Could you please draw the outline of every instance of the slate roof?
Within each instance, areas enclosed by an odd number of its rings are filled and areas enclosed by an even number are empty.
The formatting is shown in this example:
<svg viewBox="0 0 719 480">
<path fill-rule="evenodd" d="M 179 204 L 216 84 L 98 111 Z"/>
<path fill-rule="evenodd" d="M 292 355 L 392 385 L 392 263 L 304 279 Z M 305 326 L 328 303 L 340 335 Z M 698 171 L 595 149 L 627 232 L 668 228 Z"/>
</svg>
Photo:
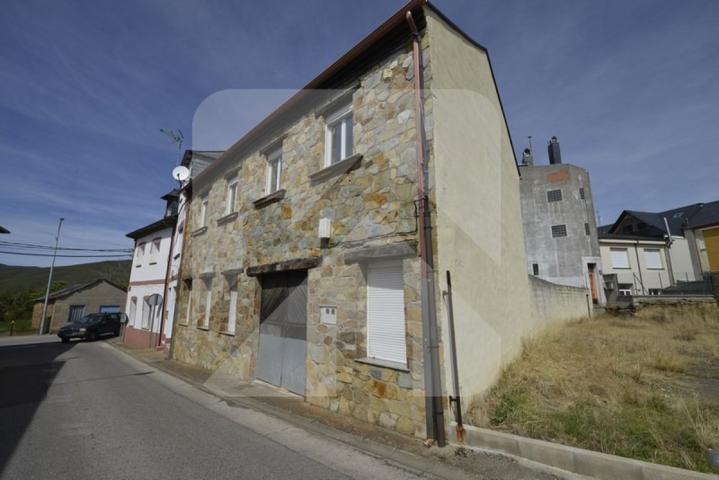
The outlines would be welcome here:
<svg viewBox="0 0 719 480">
<path fill-rule="evenodd" d="M 149 234 L 163 229 L 174 225 L 177 219 L 177 215 L 170 215 L 150 224 L 142 227 L 136 230 L 126 234 L 126 236 L 135 240 Z"/>
<path fill-rule="evenodd" d="M 11 232 L 5 228 L 1 226 L 0 227 L 0 234 L 8 234 Z"/>
<path fill-rule="evenodd" d="M 105 279 L 97 279 L 90 282 L 85 283 L 72 285 L 56 291 L 51 293 L 48 297 L 48 300 L 53 300 L 66 297 L 70 295 L 80 291 L 94 286 L 102 282 L 105 282 L 115 287 L 124 291 L 126 290 L 118 285 Z M 44 301 L 44 295 L 32 300 L 36 302 L 40 301 Z"/>
<path fill-rule="evenodd" d="M 618 220 L 604 233 L 610 233 L 617 234 L 614 229 L 625 215 L 629 215 L 664 233 L 665 231 L 664 218 L 666 218 L 669 225 L 670 230 L 673 235 L 682 234 L 685 228 L 694 228 L 700 226 L 710 225 L 715 223 L 719 225 L 719 201 L 707 203 L 706 204 L 698 203 L 688 205 L 681 207 L 659 212 L 650 212 L 627 210 L 623 211 Z"/>
<path fill-rule="evenodd" d="M 719 225 L 719 201 L 715 201 L 704 204 L 700 210 L 690 218 L 687 224 L 687 228 L 694 228 L 715 225 Z"/>
</svg>

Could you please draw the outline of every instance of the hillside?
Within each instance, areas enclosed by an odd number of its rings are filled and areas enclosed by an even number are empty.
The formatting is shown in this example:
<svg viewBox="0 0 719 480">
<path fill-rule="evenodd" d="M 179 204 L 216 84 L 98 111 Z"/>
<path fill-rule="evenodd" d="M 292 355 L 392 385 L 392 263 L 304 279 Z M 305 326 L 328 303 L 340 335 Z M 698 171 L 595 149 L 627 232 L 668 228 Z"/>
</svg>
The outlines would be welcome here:
<svg viewBox="0 0 719 480">
<path fill-rule="evenodd" d="M 53 276 L 53 282 L 64 282 L 68 285 L 86 283 L 99 278 L 104 278 L 125 288 L 128 284 L 131 265 L 131 261 L 109 261 L 56 267 Z M 0 293 L 42 289 L 46 286 L 50 267 L 11 266 L 0 264 Z"/>
</svg>

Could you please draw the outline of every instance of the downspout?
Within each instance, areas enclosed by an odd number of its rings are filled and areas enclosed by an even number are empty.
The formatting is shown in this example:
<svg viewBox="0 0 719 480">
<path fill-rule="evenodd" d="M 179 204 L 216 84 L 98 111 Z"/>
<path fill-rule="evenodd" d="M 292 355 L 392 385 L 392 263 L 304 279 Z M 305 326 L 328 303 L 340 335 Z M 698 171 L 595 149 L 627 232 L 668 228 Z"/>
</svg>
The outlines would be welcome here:
<svg viewBox="0 0 719 480">
<path fill-rule="evenodd" d="M 444 417 L 440 378 L 438 334 L 436 311 L 435 285 L 433 263 L 431 215 L 427 190 L 428 177 L 427 150 L 424 121 L 423 92 L 423 84 L 420 43 L 421 37 L 410 10 L 406 12 L 406 19 L 413 36 L 413 62 L 415 86 L 415 103 L 416 153 L 418 165 L 419 241 L 419 248 L 421 264 L 421 295 L 423 338 L 423 353 L 427 439 L 436 441 L 439 446 L 445 446 Z"/>
<path fill-rule="evenodd" d="M 670 286 L 674 286 L 676 284 L 673 270 L 673 266 L 671 260 L 671 248 L 673 241 L 670 229 L 667 218 L 665 217 L 663 218 L 667 233 L 667 239 L 665 253 L 666 258 L 667 262 L 667 266 L 669 277 Z"/>
<path fill-rule="evenodd" d="M 642 266 L 638 252 L 638 241 L 635 241 L 635 255 L 637 263 L 637 267 L 639 275 L 639 279 L 642 290 L 642 295 L 646 295 L 645 287 L 643 282 L 642 267 Z"/>
<path fill-rule="evenodd" d="M 179 211 L 178 213 L 178 218 L 176 218 L 172 228 L 170 249 L 168 254 L 163 297 L 162 306 L 162 312 L 158 340 L 157 345 L 158 347 L 162 345 L 162 339 L 167 311 L 165 307 L 167 300 L 167 295 L 169 288 L 168 284 L 171 271 L 171 265 L 174 248 L 176 230 L 179 217 Z"/>
<path fill-rule="evenodd" d="M 182 248 L 180 255 L 177 276 L 177 284 L 174 309 L 174 314 L 177 315 L 181 291 L 183 283 L 182 280 L 182 269 L 184 260 L 184 251 L 187 245 L 188 231 L 188 227 L 190 220 L 190 212 L 189 208 L 190 200 L 190 191 L 191 185 L 186 185 L 180 195 L 185 195 L 185 200 L 182 204 L 178 206 L 178 222 L 179 222 L 182 209 L 185 208 L 185 215 L 183 225 L 183 237 Z M 178 322 L 173 320 L 173 327 L 169 352 L 168 358 L 172 359 L 173 358 L 175 342 L 174 339 L 176 338 L 175 331 L 177 328 Z"/>
</svg>

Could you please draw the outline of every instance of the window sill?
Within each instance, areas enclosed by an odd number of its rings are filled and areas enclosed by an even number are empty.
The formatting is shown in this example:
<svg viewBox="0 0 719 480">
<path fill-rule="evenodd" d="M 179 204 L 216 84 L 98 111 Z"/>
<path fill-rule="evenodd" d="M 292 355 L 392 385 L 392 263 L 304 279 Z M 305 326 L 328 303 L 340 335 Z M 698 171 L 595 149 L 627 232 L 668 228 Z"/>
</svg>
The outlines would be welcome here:
<svg viewBox="0 0 719 480">
<path fill-rule="evenodd" d="M 258 199 L 254 201 L 254 206 L 258 209 L 279 201 L 283 199 L 285 195 L 286 191 L 283 189 L 281 189 L 276 191 Z"/>
<path fill-rule="evenodd" d="M 222 330 L 218 332 L 219 334 L 228 336 L 232 336 L 234 337 L 236 335 L 235 332 L 231 332 Z"/>
<path fill-rule="evenodd" d="M 310 182 L 321 182 L 335 176 L 343 174 L 357 168 L 361 165 L 361 161 L 363 157 L 361 154 L 354 154 L 354 155 L 322 169 L 309 175 Z"/>
<path fill-rule="evenodd" d="M 222 217 L 217 220 L 217 226 L 221 225 L 234 221 L 238 216 L 238 212 L 235 211 L 228 214 Z"/>
<path fill-rule="evenodd" d="M 189 323 L 184 323 L 178 322 L 178 326 L 187 327 L 189 326 Z"/>
<path fill-rule="evenodd" d="M 209 327 L 203 326 L 198 325 L 198 326 L 195 327 L 199 330 L 208 331 L 209 331 Z"/>
<path fill-rule="evenodd" d="M 403 372 L 408 372 L 410 371 L 406 364 L 378 359 L 364 357 L 366 358 L 355 359 L 355 363 L 356 362 L 373 366 L 378 367 L 387 368 Z"/>
<path fill-rule="evenodd" d="M 207 232 L 208 229 L 207 226 L 205 226 L 194 230 L 191 234 L 191 236 L 194 237 L 201 235 Z"/>
</svg>

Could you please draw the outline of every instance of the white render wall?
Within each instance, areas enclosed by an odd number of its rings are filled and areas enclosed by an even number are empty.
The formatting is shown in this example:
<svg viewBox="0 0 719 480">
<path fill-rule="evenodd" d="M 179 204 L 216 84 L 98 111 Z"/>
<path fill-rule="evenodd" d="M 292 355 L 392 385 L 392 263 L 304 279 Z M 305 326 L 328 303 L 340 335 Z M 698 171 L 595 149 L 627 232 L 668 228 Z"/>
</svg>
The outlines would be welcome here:
<svg viewBox="0 0 719 480">
<path fill-rule="evenodd" d="M 637 295 L 648 294 L 648 289 L 660 289 L 670 286 L 670 279 L 666 259 L 666 249 L 663 241 L 645 241 L 610 239 L 600 239 L 600 249 L 604 274 L 617 274 L 618 283 L 635 285 L 632 294 Z M 610 252 L 612 248 L 618 248 L 627 249 L 630 268 L 614 268 Z M 663 269 L 648 269 L 644 256 L 644 249 L 660 249 Z M 642 292 L 641 283 L 645 286 Z"/>
<path fill-rule="evenodd" d="M 140 238 L 136 241 L 125 311 L 128 315 L 129 325 L 138 329 L 142 329 L 142 313 L 144 298 L 154 294 L 165 295 L 165 277 L 167 273 L 168 258 L 170 251 L 172 228 L 167 227 Z M 162 305 L 155 308 L 155 317 L 151 323 L 151 331 L 159 333 L 162 314 Z M 160 238 L 160 249 L 155 262 L 150 262 L 150 246 L 153 240 Z M 145 242 L 145 252 L 141 261 L 137 259 L 137 247 Z M 134 317 L 130 318 L 132 311 L 130 306 L 132 297 L 137 298 L 137 307 Z M 169 337 L 171 333 L 172 322 L 166 320 L 165 334 Z M 165 306 L 170 305 L 165 301 Z"/>
</svg>

